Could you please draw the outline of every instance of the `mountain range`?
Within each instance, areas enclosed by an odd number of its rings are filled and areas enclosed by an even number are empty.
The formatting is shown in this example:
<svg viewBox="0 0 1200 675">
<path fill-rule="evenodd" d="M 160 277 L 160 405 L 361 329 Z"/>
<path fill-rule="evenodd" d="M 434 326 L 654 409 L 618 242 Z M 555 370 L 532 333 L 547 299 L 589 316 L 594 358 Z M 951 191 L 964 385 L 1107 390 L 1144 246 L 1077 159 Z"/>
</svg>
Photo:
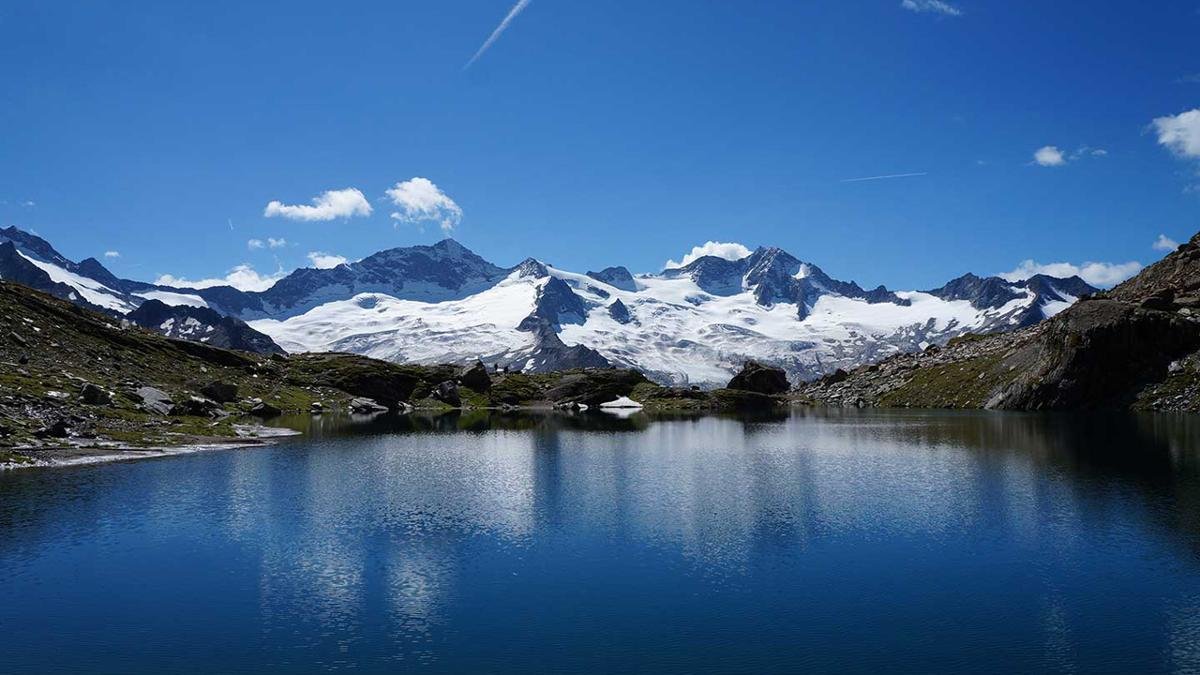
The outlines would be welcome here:
<svg viewBox="0 0 1200 675">
<path fill-rule="evenodd" d="M 72 263 L 39 236 L 11 227 L 0 231 L 0 278 L 20 283 L 178 338 L 260 353 L 345 351 L 397 362 L 430 363 L 486 363 L 526 372 L 609 365 L 634 368 L 665 384 L 722 385 L 748 358 L 780 366 L 795 380 L 809 380 L 901 353 L 920 351 L 962 335 L 1005 332 L 1037 324 L 1097 290 L 1077 277 L 1060 278 L 1038 275 L 1019 281 L 968 274 L 926 291 L 894 291 L 881 286 L 868 290 L 851 281 L 842 281 L 778 248 L 763 247 L 737 260 L 705 255 L 681 267 L 636 276 L 620 265 L 583 273 L 568 272 L 531 257 L 508 268 L 491 263 L 450 238 L 433 245 L 393 248 L 329 269 L 300 268 L 260 293 L 228 287 L 180 288 L 118 278 L 94 258 Z"/>
</svg>

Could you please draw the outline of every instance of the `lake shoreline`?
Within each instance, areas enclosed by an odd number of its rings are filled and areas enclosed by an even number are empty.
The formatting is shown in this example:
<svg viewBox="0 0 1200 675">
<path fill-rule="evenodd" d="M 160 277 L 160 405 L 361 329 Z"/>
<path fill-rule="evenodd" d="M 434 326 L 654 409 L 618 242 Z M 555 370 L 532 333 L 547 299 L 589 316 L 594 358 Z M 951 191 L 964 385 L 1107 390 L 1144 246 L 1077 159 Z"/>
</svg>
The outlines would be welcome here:
<svg viewBox="0 0 1200 675">
<path fill-rule="evenodd" d="M 10 448 L 0 457 L 0 472 L 30 469 L 58 468 L 101 464 L 186 455 L 219 450 L 266 447 L 282 439 L 303 435 L 301 432 L 288 429 L 256 426 L 251 431 L 255 436 L 215 437 L 200 437 L 184 443 L 146 447 L 122 445 L 88 446 L 67 446 L 44 448 Z"/>
</svg>

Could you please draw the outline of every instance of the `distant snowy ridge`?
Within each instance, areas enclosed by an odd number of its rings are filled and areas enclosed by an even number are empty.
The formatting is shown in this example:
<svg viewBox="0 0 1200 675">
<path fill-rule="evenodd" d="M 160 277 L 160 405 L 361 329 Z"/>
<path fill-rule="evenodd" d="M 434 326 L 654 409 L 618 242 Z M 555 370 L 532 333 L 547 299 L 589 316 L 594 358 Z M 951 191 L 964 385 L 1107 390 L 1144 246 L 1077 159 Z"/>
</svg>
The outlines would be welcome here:
<svg viewBox="0 0 1200 675">
<path fill-rule="evenodd" d="M 771 246 L 760 248 L 737 260 L 705 255 L 657 274 L 634 275 L 619 265 L 580 275 L 530 258 L 508 268 L 497 266 L 450 239 L 429 246 L 398 247 L 328 269 L 299 268 L 264 292 L 246 292 L 226 286 L 201 289 L 172 288 L 116 278 L 93 259 L 73 264 L 36 236 L 11 228 L 0 231 L 0 278 L 14 280 L 111 314 L 128 314 L 149 301 L 189 309 L 175 321 L 152 323 L 150 327 L 178 337 L 197 339 L 233 331 L 235 343 L 291 351 L 346 351 L 399 362 L 483 362 L 529 372 L 575 367 L 612 365 L 636 368 L 662 383 L 723 385 L 747 358 L 782 366 L 794 380 L 807 379 L 941 343 L 961 334 L 1007 331 L 1036 323 L 1063 310 L 1083 295 L 1097 291 L 1077 277 L 1063 279 L 1039 275 L 1017 282 L 968 274 L 929 291 L 892 291 L 882 286 L 870 290 L 831 277 L 818 267 Z M 244 320 L 247 333 L 233 323 L 220 329 L 215 318 L 224 315 Z"/>
</svg>

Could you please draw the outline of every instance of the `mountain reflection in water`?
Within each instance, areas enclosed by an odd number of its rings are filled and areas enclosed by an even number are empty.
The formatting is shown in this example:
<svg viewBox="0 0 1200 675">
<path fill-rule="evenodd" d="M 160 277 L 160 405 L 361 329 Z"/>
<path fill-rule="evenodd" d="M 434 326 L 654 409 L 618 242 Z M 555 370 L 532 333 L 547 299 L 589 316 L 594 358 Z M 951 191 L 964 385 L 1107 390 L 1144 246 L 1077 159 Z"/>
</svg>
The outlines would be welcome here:
<svg viewBox="0 0 1200 675">
<path fill-rule="evenodd" d="M 475 412 L 436 416 L 304 417 L 281 420 L 309 434 L 276 446 L 111 465 L 0 474 L 0 580 L 8 595 L 0 607 L 0 672 L 288 672 L 348 668 L 374 673 L 409 666 L 431 671 L 606 670 L 706 671 L 883 669 L 918 672 L 1099 670 L 1149 672 L 1200 669 L 1200 421 L 1191 417 L 848 410 L 741 417 Z"/>
</svg>

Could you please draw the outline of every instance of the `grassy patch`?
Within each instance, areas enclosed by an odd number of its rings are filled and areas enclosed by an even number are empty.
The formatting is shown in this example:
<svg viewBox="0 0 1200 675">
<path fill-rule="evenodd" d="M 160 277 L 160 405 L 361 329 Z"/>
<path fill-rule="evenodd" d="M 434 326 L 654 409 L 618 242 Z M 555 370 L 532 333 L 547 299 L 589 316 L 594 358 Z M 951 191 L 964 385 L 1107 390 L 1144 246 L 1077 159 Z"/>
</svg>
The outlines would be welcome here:
<svg viewBox="0 0 1200 675">
<path fill-rule="evenodd" d="M 913 371 L 912 377 L 906 383 L 882 396 L 879 403 L 884 407 L 973 408 L 983 407 L 996 391 L 1012 380 L 1012 374 L 1001 367 L 1002 354 L 996 353 L 957 362 L 931 366 Z"/>
</svg>

